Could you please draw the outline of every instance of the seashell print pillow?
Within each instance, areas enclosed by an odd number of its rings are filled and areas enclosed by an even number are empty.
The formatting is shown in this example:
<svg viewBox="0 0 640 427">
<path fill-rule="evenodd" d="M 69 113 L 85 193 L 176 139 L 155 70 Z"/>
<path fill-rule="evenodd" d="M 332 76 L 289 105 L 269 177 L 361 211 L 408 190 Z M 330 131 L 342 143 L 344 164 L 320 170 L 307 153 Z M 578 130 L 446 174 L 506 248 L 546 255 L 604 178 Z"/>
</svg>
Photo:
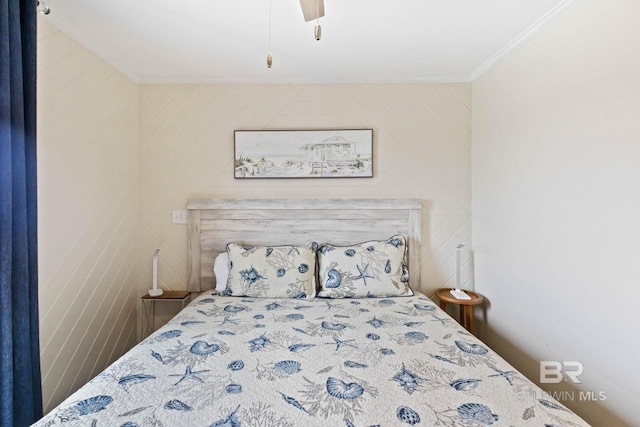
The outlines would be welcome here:
<svg viewBox="0 0 640 427">
<path fill-rule="evenodd" d="M 402 235 L 395 235 L 384 241 L 372 241 L 346 246 L 336 246 L 329 244 L 323 244 L 318 251 L 318 261 L 320 288 L 319 297 L 339 298 L 360 297 L 378 297 L 411 296 L 413 292 L 408 285 L 408 269 L 406 263 L 406 238 Z"/>
<path fill-rule="evenodd" d="M 314 241 L 306 246 L 245 246 L 235 242 L 227 244 L 227 251 L 229 258 L 229 274 L 224 295 L 277 298 L 311 298 L 315 296 L 316 288 L 316 253 L 318 244 Z"/>
</svg>

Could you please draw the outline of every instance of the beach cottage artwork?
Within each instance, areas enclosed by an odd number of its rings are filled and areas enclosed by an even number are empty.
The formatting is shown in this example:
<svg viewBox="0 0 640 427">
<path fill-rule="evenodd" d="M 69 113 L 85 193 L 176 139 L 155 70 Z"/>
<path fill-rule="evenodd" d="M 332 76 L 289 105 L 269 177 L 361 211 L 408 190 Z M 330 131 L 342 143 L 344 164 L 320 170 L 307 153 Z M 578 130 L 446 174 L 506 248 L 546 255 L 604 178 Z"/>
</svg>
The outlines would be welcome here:
<svg viewBox="0 0 640 427">
<path fill-rule="evenodd" d="M 235 162 L 234 177 L 239 179 L 250 178 L 326 178 L 373 177 L 372 154 L 373 133 L 372 129 L 360 129 L 356 130 L 235 130 L 234 141 Z"/>
</svg>

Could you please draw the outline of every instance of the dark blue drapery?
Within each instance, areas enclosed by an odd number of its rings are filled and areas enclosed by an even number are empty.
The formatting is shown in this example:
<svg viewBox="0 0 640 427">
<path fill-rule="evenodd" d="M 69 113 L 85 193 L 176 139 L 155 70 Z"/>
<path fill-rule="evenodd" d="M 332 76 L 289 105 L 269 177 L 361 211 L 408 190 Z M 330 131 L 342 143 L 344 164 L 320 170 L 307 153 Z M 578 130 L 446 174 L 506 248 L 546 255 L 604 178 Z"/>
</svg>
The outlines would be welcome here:
<svg viewBox="0 0 640 427">
<path fill-rule="evenodd" d="M 40 376 L 38 319 L 37 250 L 36 128 L 36 0 L 0 0 L 0 425 L 5 426 L 23 426 L 31 424 L 42 416 L 42 398 Z"/>
</svg>

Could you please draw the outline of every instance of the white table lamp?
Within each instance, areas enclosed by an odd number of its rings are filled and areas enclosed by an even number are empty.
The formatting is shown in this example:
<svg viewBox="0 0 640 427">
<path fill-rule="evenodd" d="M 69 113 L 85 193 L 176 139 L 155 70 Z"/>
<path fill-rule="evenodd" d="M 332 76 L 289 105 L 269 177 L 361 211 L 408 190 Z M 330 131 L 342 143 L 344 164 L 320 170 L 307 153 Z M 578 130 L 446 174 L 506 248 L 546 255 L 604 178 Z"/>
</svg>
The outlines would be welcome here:
<svg viewBox="0 0 640 427">
<path fill-rule="evenodd" d="M 157 260 L 158 254 L 160 249 L 158 248 L 154 251 L 153 258 L 153 288 L 148 291 L 148 294 L 152 297 L 157 297 L 162 295 L 163 294 L 163 290 L 158 288 L 157 285 Z"/>
<path fill-rule="evenodd" d="M 465 246 L 465 243 L 460 243 L 456 248 L 456 287 L 449 292 L 457 299 L 466 300 L 472 299 L 469 295 L 461 289 L 461 285 L 460 284 L 461 280 L 460 267 L 460 253 L 461 249 Z"/>
</svg>

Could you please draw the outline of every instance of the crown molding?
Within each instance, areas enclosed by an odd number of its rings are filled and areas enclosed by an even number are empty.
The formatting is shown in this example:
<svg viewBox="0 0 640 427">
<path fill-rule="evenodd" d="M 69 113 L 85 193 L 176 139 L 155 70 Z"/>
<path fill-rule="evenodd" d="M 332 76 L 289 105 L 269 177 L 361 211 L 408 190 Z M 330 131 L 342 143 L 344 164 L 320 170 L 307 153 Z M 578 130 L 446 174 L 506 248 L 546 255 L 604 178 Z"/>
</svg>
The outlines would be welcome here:
<svg viewBox="0 0 640 427">
<path fill-rule="evenodd" d="M 469 75 L 468 80 L 473 82 L 496 65 L 501 61 L 523 45 L 528 41 L 537 35 L 547 26 L 561 16 L 572 7 L 583 0 L 564 0 L 557 5 L 533 24 L 520 34 L 513 40 L 478 67 Z"/>
<path fill-rule="evenodd" d="M 66 20 L 62 19 L 56 14 L 51 14 L 46 18 L 38 17 L 38 19 L 46 19 L 63 33 L 98 57 L 124 75 L 135 83 L 140 83 L 140 77 L 138 76 L 113 57 L 105 52 L 97 46 L 90 43 L 77 31 Z"/>
<path fill-rule="evenodd" d="M 468 76 L 459 75 L 443 76 L 415 76 L 411 75 L 397 76 L 364 76 L 325 75 L 323 76 L 294 77 L 290 76 L 267 77 L 251 76 L 242 77 L 236 76 L 220 76 L 216 77 L 206 76 L 146 76 L 136 81 L 138 84 L 391 84 L 432 83 L 470 83 Z"/>
</svg>

